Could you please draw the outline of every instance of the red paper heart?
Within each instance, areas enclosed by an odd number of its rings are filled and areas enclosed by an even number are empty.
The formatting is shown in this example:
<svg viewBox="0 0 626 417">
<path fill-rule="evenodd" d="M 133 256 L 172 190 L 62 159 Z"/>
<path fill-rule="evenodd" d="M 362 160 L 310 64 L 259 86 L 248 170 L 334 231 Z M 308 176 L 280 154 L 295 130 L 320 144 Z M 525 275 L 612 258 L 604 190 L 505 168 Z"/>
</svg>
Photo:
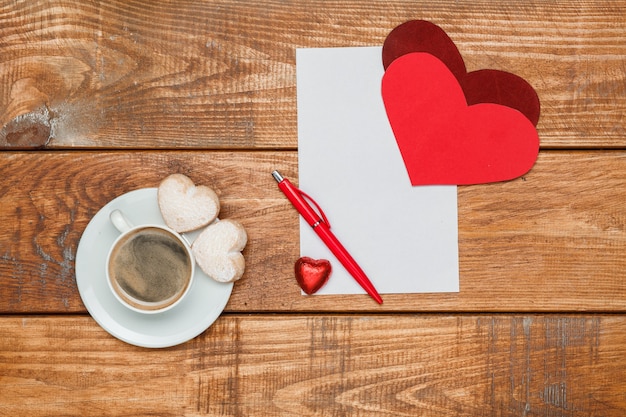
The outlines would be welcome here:
<svg viewBox="0 0 626 417">
<path fill-rule="evenodd" d="M 404 23 L 398 26 L 391 31 L 385 40 L 382 50 L 383 65 L 386 70 L 391 63 L 396 59 L 404 55 L 414 52 L 425 52 L 437 57 L 443 62 L 458 79 L 462 77 L 466 74 L 466 67 L 463 59 L 456 46 L 443 29 L 436 25 L 430 22 L 422 20 L 413 20 Z"/>
<path fill-rule="evenodd" d="M 317 260 L 309 257 L 302 257 L 295 262 L 295 274 L 297 282 L 305 293 L 310 295 L 318 291 L 328 280 L 332 270 L 330 262 L 328 260 L 324 259 Z"/>
<path fill-rule="evenodd" d="M 412 185 L 447 184 L 473 184 L 503 181 L 521 176 L 531 168 L 538 155 L 539 139 L 534 125 L 519 111 L 499 104 L 485 103 L 468 106 L 462 89 L 454 75 L 444 63 L 429 53 L 410 53 L 395 59 L 386 70 L 382 82 L 382 95 L 388 117 L 410 178 Z"/>
<path fill-rule="evenodd" d="M 527 81 L 517 75 L 499 70 L 485 69 L 467 73 L 463 58 L 454 43 L 440 27 L 430 22 L 421 20 L 413 20 L 402 24 L 391 31 L 384 43 L 382 53 L 383 65 L 385 69 L 396 59 L 409 53 L 418 52 L 427 52 L 436 57 L 444 63 L 456 77 L 464 92 L 468 105 L 483 103 L 493 103 L 503 105 L 517 109 L 523 114 L 536 126 L 538 122 L 540 113 L 540 103 L 537 93 Z"/>
</svg>

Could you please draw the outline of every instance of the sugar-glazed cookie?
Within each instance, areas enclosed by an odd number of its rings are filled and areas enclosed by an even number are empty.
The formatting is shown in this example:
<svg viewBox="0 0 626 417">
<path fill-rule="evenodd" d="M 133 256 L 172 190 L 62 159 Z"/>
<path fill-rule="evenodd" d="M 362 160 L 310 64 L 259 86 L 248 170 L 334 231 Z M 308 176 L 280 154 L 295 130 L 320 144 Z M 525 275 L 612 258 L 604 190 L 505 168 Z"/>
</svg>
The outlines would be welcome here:
<svg viewBox="0 0 626 417">
<path fill-rule="evenodd" d="M 217 218 L 220 210 L 220 203 L 217 194 L 210 188 L 206 186 L 196 186 L 191 179 L 182 174 L 172 174 L 163 180 L 158 187 L 158 204 L 162 215 L 167 226 L 180 233 L 186 232 L 198 229 L 211 223 Z"/>
<path fill-rule="evenodd" d="M 237 221 L 225 219 L 212 224 L 205 229 L 197 238 L 192 245 L 192 251 L 196 259 L 198 266 L 210 277 L 219 282 L 230 282 L 235 281 L 241 278 L 245 269 L 245 261 L 241 252 L 247 243 L 247 233 L 241 224 Z"/>
</svg>

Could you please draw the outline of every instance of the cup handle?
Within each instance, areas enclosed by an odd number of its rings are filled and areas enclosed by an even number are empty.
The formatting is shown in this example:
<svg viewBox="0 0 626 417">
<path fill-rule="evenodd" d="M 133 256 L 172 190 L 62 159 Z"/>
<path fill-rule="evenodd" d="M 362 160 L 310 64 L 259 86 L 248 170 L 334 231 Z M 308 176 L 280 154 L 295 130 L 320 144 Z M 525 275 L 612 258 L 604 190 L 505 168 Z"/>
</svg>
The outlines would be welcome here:
<svg viewBox="0 0 626 417">
<path fill-rule="evenodd" d="M 112 223 L 117 230 L 121 233 L 123 233 L 131 229 L 133 226 L 132 224 L 120 210 L 116 209 L 111 212 L 109 217 Z"/>
</svg>

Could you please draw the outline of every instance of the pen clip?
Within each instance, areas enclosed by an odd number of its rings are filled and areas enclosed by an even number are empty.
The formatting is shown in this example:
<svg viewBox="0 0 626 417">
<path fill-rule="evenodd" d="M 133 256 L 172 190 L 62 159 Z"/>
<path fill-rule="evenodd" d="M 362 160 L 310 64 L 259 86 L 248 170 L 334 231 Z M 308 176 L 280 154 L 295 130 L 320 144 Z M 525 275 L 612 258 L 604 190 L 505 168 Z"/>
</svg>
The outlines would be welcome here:
<svg viewBox="0 0 626 417">
<path fill-rule="evenodd" d="M 296 188 L 301 195 L 307 200 L 312 203 L 317 210 L 318 214 L 320 215 L 323 222 L 327 225 L 330 230 L 331 226 L 324 213 L 320 206 L 317 204 L 315 200 L 299 188 Z"/>
</svg>

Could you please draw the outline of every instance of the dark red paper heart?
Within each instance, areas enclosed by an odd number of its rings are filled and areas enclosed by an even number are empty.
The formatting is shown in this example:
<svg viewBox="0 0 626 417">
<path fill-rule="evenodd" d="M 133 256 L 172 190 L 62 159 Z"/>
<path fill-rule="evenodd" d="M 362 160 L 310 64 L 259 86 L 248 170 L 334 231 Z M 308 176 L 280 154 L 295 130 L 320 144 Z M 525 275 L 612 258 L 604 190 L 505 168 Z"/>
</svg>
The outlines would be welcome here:
<svg viewBox="0 0 626 417">
<path fill-rule="evenodd" d="M 521 176 L 531 168 L 537 157 L 539 149 L 539 138 L 534 125 L 518 110 L 500 104 L 484 103 L 468 106 L 463 92 L 456 78 L 445 64 L 429 53 L 411 53 L 399 57 L 390 64 L 383 76 L 382 85 L 382 96 L 387 114 L 412 184 L 417 185 L 452 184 L 477 184 L 509 180 Z"/>
<path fill-rule="evenodd" d="M 325 259 L 318 260 L 308 257 L 302 257 L 295 262 L 295 274 L 297 282 L 305 293 L 310 295 L 316 292 L 327 282 L 332 271 L 331 265 L 329 261 Z"/>
<path fill-rule="evenodd" d="M 444 63 L 458 80 L 464 92 L 468 105 L 483 103 L 492 103 L 504 105 L 518 110 L 528 118 L 535 127 L 538 123 L 540 112 L 540 103 L 537 93 L 527 81 L 517 75 L 503 71 L 488 69 L 479 70 L 467 73 L 464 61 L 456 45 L 440 27 L 430 22 L 422 20 L 414 20 L 403 23 L 391 31 L 384 43 L 382 53 L 383 65 L 385 69 L 397 58 L 412 52 L 424 52 L 432 54 Z"/>
</svg>

